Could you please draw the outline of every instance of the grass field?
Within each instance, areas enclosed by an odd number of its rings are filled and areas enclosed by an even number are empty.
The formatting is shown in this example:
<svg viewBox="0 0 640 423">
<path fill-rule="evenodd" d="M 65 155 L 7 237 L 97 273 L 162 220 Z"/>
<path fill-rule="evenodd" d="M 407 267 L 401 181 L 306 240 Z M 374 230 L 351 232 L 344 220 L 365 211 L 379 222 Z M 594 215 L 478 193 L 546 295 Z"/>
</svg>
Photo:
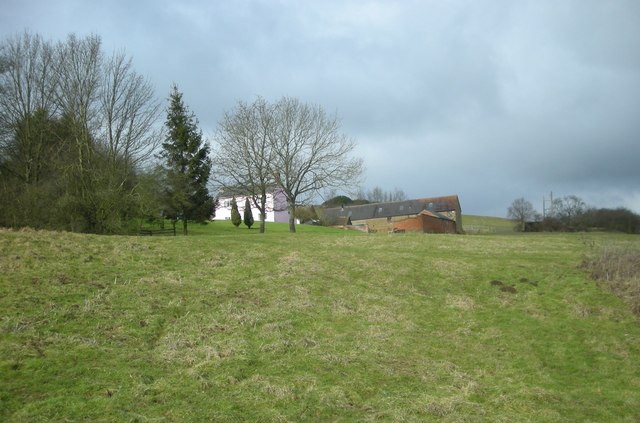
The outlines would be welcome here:
<svg viewBox="0 0 640 423">
<path fill-rule="evenodd" d="M 640 421 L 640 322 L 624 302 L 591 280 L 579 266 L 584 257 L 605 246 L 640 247 L 639 237 L 597 234 L 440 235 L 373 235 L 303 226 L 296 235 L 286 233 L 286 225 L 269 225 L 266 235 L 218 222 L 205 226 L 190 226 L 190 236 L 164 237 L 97 236 L 39 231 L 0 231 L 0 421 L 122 421 L 126 422 L 237 421 L 398 421 L 495 422 Z"/>
<path fill-rule="evenodd" d="M 497 217 L 478 216 L 468 215 L 462 215 L 462 223 L 464 230 L 467 234 L 515 234 L 514 227 L 515 225 L 513 221 L 509 219 Z"/>
</svg>

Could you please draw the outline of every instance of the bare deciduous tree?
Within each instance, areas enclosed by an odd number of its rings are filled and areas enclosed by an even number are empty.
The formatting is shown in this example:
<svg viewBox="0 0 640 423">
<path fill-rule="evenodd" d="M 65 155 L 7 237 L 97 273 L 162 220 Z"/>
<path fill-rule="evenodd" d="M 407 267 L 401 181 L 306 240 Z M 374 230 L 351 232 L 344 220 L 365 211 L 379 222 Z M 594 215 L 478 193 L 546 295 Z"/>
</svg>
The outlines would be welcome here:
<svg viewBox="0 0 640 423">
<path fill-rule="evenodd" d="M 363 169 L 362 159 L 349 157 L 355 147 L 355 142 L 339 132 L 340 126 L 337 116 L 328 116 L 320 106 L 305 104 L 294 98 L 284 97 L 274 105 L 273 114 L 274 130 L 269 132 L 271 145 L 274 153 L 273 172 L 276 183 L 282 188 L 287 198 L 290 232 L 295 232 L 295 209 L 297 204 L 307 201 L 320 190 L 333 187 L 358 186 L 358 181 Z"/>
<path fill-rule="evenodd" d="M 565 227 L 570 228 L 574 226 L 576 222 L 576 218 L 582 215 L 586 211 L 586 206 L 584 202 L 581 198 L 574 195 L 570 195 L 562 198 L 558 198 L 553 201 L 552 206 L 553 213 L 552 216 L 560 221 Z"/>
<path fill-rule="evenodd" d="M 367 200 L 374 203 L 383 202 L 384 200 L 384 193 L 381 187 L 377 186 L 367 193 Z"/>
<path fill-rule="evenodd" d="M 98 36 L 92 35 L 85 38 L 78 38 L 73 34 L 68 36 L 66 42 L 59 42 L 56 48 L 56 71 L 57 81 L 56 100 L 62 116 L 70 122 L 69 127 L 74 147 L 75 168 L 74 176 L 82 199 L 92 190 L 90 182 L 91 176 L 91 161 L 94 151 L 95 144 L 92 135 L 99 126 L 99 121 L 97 102 L 101 80 L 100 69 L 102 56 L 101 49 L 101 41 Z"/>
<path fill-rule="evenodd" d="M 219 174 L 219 183 L 225 187 L 242 190 L 252 198 L 256 206 L 261 212 L 261 232 L 264 224 L 266 190 L 274 185 L 283 190 L 287 200 L 290 232 L 295 232 L 295 210 L 297 205 L 306 202 L 323 189 L 357 187 L 362 170 L 362 160 L 349 157 L 355 146 L 354 142 L 339 132 L 340 126 L 337 117 L 327 115 L 321 107 L 304 104 L 296 99 L 284 97 L 272 105 L 260 98 L 250 105 L 240 103 L 234 111 L 226 115 L 221 123 L 214 162 Z"/>
<path fill-rule="evenodd" d="M 507 217 L 511 219 L 516 223 L 516 228 L 521 231 L 524 231 L 526 222 L 532 220 L 536 218 L 537 214 L 533 206 L 529 201 L 522 197 L 515 200 L 508 209 Z"/>
<path fill-rule="evenodd" d="M 260 213 L 260 232 L 265 233 L 265 222 L 267 210 L 267 191 L 275 185 L 272 168 L 273 151 L 271 147 L 269 134 L 273 129 L 271 106 L 263 99 L 259 98 L 250 105 L 240 101 L 235 109 L 225 114 L 219 126 L 216 142 L 215 154 L 212 160 L 216 171 L 215 180 L 224 190 L 248 196 Z"/>
<path fill-rule="evenodd" d="M 159 131 L 154 128 L 159 116 L 160 104 L 155 98 L 152 86 L 147 80 L 133 70 L 131 59 L 126 57 L 122 52 L 114 55 L 104 64 L 104 72 L 99 101 L 102 121 L 101 140 L 104 144 L 110 164 L 114 167 L 118 161 L 123 160 L 127 169 L 138 166 L 141 162 L 152 156 L 154 150 L 159 146 L 161 139 Z"/>
<path fill-rule="evenodd" d="M 55 85 L 53 69 L 52 47 L 39 36 L 26 32 L 8 39 L 1 47 L 2 67 L 0 74 L 0 154 L 4 157 L 12 157 L 11 168 L 6 170 L 27 184 L 38 182 L 44 164 L 51 158 L 47 156 L 45 135 L 41 129 L 41 119 L 37 119 L 36 115 L 51 115 L 55 113 L 54 99 L 52 91 Z"/>
<path fill-rule="evenodd" d="M 386 202 L 403 201 L 407 199 L 406 195 L 402 189 L 396 187 L 393 191 L 384 191 L 381 187 L 377 186 L 370 191 L 364 194 L 364 198 L 373 203 L 382 202 Z"/>
</svg>

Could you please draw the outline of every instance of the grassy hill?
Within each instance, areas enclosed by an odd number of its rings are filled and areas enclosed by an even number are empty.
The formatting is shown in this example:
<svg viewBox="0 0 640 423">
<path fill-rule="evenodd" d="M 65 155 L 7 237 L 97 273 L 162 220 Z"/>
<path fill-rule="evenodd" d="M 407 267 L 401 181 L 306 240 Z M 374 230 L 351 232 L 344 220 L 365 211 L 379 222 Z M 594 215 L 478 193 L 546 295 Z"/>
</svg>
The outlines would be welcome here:
<svg viewBox="0 0 640 423">
<path fill-rule="evenodd" d="M 639 248 L 639 237 L 598 234 L 523 234 L 511 236 L 375 235 L 308 227 L 291 236 L 285 226 L 270 225 L 264 235 L 220 222 L 205 227 L 193 226 L 189 237 L 138 237 L 98 236 L 38 231 L 0 231 L 0 421 L 536 421 L 639 421 L 640 413 L 640 324 L 627 305 L 591 280 L 578 264 L 599 246 L 622 245 Z"/>
<path fill-rule="evenodd" d="M 463 228 L 467 234 L 514 234 L 514 224 L 512 220 L 504 218 L 496 217 L 481 216 L 467 215 L 463 214 L 462 217 Z"/>
</svg>

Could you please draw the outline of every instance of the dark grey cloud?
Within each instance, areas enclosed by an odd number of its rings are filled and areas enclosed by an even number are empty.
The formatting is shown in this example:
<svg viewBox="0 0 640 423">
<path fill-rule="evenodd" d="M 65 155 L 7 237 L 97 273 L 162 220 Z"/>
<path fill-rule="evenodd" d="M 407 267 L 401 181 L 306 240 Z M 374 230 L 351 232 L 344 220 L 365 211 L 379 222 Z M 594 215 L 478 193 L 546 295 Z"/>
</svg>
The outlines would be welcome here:
<svg viewBox="0 0 640 423">
<path fill-rule="evenodd" d="M 358 152 L 367 162 L 366 186 L 399 187 L 413 197 L 457 193 L 467 213 L 503 215 L 513 199 L 524 195 L 540 208 L 542 196 L 553 190 L 556 196 L 576 194 L 595 206 L 626 206 L 640 213 L 640 138 L 640 54 L 640 4 L 634 0 L 500 1 L 485 2 L 467 1 L 238 1 L 113 1 L 109 2 L 8 0 L 0 11 L 0 36 L 27 29 L 58 40 L 70 33 L 102 35 L 106 49 L 125 49 L 134 59 L 135 69 L 151 78 L 160 97 L 166 97 L 172 83 L 178 83 L 206 132 L 213 133 L 221 114 L 240 100 L 251 100 L 259 95 L 272 100 L 287 94 L 319 105 L 341 117 L 344 131 L 358 141 Z"/>
</svg>

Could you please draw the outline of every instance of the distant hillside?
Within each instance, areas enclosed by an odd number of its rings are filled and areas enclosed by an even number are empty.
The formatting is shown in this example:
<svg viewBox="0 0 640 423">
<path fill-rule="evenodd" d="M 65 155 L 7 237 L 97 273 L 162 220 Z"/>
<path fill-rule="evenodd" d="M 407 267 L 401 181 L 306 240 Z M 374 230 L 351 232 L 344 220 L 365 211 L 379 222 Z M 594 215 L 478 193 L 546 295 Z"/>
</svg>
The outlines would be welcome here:
<svg viewBox="0 0 640 423">
<path fill-rule="evenodd" d="M 469 234 L 510 234 L 515 233 L 513 222 L 509 219 L 497 217 L 481 216 L 467 215 L 463 214 L 462 221 L 464 231 Z"/>
</svg>

